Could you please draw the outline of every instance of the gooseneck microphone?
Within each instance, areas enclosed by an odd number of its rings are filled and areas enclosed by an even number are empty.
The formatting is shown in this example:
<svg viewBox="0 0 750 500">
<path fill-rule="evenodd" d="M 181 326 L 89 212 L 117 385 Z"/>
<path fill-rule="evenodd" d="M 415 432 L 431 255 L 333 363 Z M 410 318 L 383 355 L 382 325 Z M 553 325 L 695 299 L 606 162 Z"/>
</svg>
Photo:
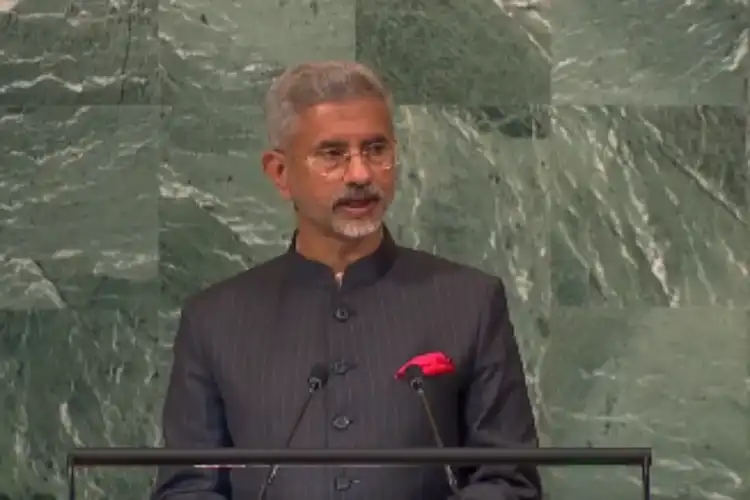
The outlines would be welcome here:
<svg viewBox="0 0 750 500">
<path fill-rule="evenodd" d="M 432 409 L 424 390 L 424 371 L 417 365 L 410 365 L 405 371 L 406 377 L 410 386 L 418 396 L 426 413 L 435 443 L 439 449 L 444 447 Z M 455 495 L 459 495 L 458 481 L 450 465 L 444 464 L 443 466 L 450 489 Z"/>
<path fill-rule="evenodd" d="M 304 417 L 315 394 L 325 387 L 329 379 L 330 373 L 328 366 L 323 363 L 317 363 L 311 369 L 307 379 L 308 389 L 307 396 L 297 415 L 296 419 L 289 433 L 283 448 L 289 448 L 294 437 Z M 265 500 L 268 488 L 274 480 L 279 469 L 278 464 L 273 464 L 269 470 L 262 484 L 257 496 L 257 500 Z"/>
</svg>

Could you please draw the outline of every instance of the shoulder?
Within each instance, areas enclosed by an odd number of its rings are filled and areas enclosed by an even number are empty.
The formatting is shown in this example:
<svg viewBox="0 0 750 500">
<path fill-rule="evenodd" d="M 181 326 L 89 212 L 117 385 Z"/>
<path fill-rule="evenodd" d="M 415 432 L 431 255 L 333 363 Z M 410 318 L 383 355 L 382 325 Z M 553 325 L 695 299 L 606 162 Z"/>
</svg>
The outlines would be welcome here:
<svg viewBox="0 0 750 500">
<path fill-rule="evenodd" d="M 469 265 L 460 263 L 423 251 L 401 247 L 397 272 L 409 280 L 426 284 L 432 287 L 443 288 L 450 288 L 475 297 L 480 296 L 492 297 L 498 293 L 506 293 L 501 278 Z"/>
<path fill-rule="evenodd" d="M 288 268 L 286 264 L 286 255 L 282 254 L 268 261 L 264 262 L 235 275 L 211 285 L 193 294 L 186 299 L 183 306 L 183 313 L 198 318 L 207 314 L 213 317 L 230 316 L 239 311 L 246 310 L 251 304 L 255 305 L 265 297 L 274 297 L 274 287 L 278 287 L 285 276 Z"/>
</svg>

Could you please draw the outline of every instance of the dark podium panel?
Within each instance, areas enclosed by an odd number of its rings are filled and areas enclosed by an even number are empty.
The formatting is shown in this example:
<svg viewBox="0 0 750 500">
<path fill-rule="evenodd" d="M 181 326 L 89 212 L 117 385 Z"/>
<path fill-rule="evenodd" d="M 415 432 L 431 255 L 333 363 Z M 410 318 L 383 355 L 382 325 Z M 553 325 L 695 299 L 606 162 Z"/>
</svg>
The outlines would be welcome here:
<svg viewBox="0 0 750 500">
<path fill-rule="evenodd" d="M 553 467 L 566 466 L 632 466 L 641 468 L 643 500 L 651 500 L 650 473 L 652 462 L 652 450 L 648 448 L 549 448 L 530 449 L 448 448 L 368 449 L 337 450 L 333 449 L 287 449 L 247 450 L 235 448 L 204 450 L 149 448 L 78 448 L 68 454 L 69 500 L 74 500 L 76 492 L 75 481 L 77 468 L 134 466 L 184 465 L 222 467 L 286 465 L 309 466 L 343 465 L 354 466 L 391 465 L 403 466 L 444 465 L 518 464 L 522 463 Z"/>
</svg>

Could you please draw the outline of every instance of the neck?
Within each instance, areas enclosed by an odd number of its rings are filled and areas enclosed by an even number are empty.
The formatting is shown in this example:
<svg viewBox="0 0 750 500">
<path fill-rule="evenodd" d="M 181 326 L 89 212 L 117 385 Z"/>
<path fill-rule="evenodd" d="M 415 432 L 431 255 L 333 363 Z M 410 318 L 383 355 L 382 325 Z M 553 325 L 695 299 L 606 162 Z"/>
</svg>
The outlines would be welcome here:
<svg viewBox="0 0 750 500">
<path fill-rule="evenodd" d="M 296 250 L 307 259 L 313 260 L 324 264 L 331 268 L 334 273 L 342 273 L 349 264 L 375 252 L 383 239 L 383 229 L 359 239 L 352 239 L 315 233 L 309 229 L 299 227 L 296 240 Z"/>
</svg>

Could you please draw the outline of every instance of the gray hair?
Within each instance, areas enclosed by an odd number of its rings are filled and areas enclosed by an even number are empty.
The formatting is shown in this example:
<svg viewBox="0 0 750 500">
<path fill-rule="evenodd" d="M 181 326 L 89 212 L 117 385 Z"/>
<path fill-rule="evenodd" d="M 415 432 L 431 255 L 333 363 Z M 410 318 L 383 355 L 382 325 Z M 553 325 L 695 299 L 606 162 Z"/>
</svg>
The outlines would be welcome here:
<svg viewBox="0 0 750 500">
<path fill-rule="evenodd" d="M 266 95 L 265 107 L 267 132 L 271 147 L 280 148 L 290 133 L 297 115 L 310 107 L 327 102 L 338 102 L 350 99 L 371 98 L 384 99 L 392 109 L 391 96 L 377 75 L 369 68 L 362 64 L 351 61 L 322 61 L 305 63 L 289 68 L 274 81 Z"/>
</svg>

